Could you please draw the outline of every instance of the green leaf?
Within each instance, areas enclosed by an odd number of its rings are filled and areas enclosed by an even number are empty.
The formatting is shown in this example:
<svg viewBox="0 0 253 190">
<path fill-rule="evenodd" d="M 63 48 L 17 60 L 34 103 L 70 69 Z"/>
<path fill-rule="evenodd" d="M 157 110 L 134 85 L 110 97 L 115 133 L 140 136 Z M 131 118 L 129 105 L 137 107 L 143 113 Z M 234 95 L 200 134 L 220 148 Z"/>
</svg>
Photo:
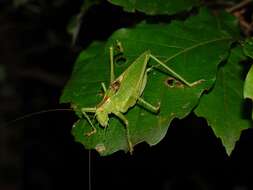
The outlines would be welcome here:
<svg viewBox="0 0 253 190">
<path fill-rule="evenodd" d="M 247 75 L 244 86 L 244 98 L 251 98 L 249 99 L 253 100 L 253 65 L 252 65 Z M 253 110 L 252 112 L 252 120 L 253 118 Z"/>
<path fill-rule="evenodd" d="M 144 141 L 151 145 L 157 144 L 165 135 L 171 121 L 175 118 L 184 118 L 197 105 L 200 97 L 204 90 L 208 90 L 212 86 L 216 76 L 217 66 L 226 56 L 233 38 L 228 33 L 221 29 L 219 25 L 211 22 L 217 22 L 217 19 L 211 18 L 208 24 L 196 21 L 202 20 L 203 14 L 191 18 L 185 22 L 173 22 L 169 25 L 147 24 L 141 24 L 131 29 L 121 29 L 115 32 L 110 38 L 105 45 L 96 43 L 91 45 L 89 48 L 81 53 L 75 65 L 72 76 L 65 88 L 60 101 L 66 103 L 70 102 L 77 111 L 84 107 L 94 107 L 101 101 L 102 97 L 101 82 L 105 82 L 108 87 L 109 83 L 109 46 L 113 45 L 118 39 L 123 45 L 126 62 L 122 61 L 115 63 L 116 76 L 118 76 L 144 51 L 149 50 L 159 59 L 165 62 L 170 67 L 191 83 L 202 78 L 206 81 L 192 88 L 187 87 L 178 82 L 173 85 L 167 84 L 171 79 L 170 75 L 158 69 L 153 69 L 148 76 L 148 81 L 143 93 L 142 98 L 154 105 L 161 103 L 160 113 L 156 115 L 149 112 L 137 105 L 130 109 L 125 115 L 129 122 L 129 127 L 132 144 L 134 145 Z M 85 136 L 86 133 L 92 130 L 87 121 L 82 117 L 74 125 L 72 132 L 75 137 L 76 141 L 81 142 L 88 149 L 95 149 L 102 155 L 108 155 L 119 150 L 128 150 L 125 127 L 116 116 L 110 115 L 109 125 L 105 130 L 96 123 L 97 133 L 89 137 Z M 154 62 L 150 61 L 150 65 L 155 64 Z"/>
<path fill-rule="evenodd" d="M 245 58 L 241 49 L 237 48 L 232 50 L 231 54 L 227 63 L 220 68 L 217 75 L 217 79 L 214 88 L 207 94 L 202 97 L 199 105 L 195 110 L 196 114 L 207 119 L 209 125 L 213 130 L 216 136 L 220 138 L 225 148 L 229 156 L 234 148 L 236 142 L 239 138 L 242 130 L 246 129 L 251 127 L 250 121 L 244 118 L 243 113 L 243 107 L 244 103 L 243 94 L 243 79 L 241 78 L 243 70 L 243 65 L 238 63 Z"/>
<path fill-rule="evenodd" d="M 253 100 L 253 65 L 252 65 L 247 75 L 244 86 L 244 96 L 245 98 L 249 98 Z M 246 39 L 243 45 L 243 48 L 245 55 L 253 59 L 253 37 L 251 38 Z M 253 118 L 253 109 L 252 111 L 252 120 Z"/>
<path fill-rule="evenodd" d="M 240 38 L 240 29 L 238 26 L 238 22 L 237 18 L 230 14 L 224 11 L 217 12 L 214 15 L 209 13 L 208 9 L 204 8 L 201 8 L 199 11 L 199 19 L 197 20 L 193 17 L 189 19 L 191 23 L 192 24 L 196 26 L 194 27 L 199 27 L 208 26 L 213 28 L 217 28 L 219 30 L 224 30 L 227 32 L 236 39 Z M 198 24 L 201 23 L 200 25 Z"/>
<path fill-rule="evenodd" d="M 87 95 L 92 94 L 97 93 L 97 91 L 93 92 L 91 91 L 92 87 L 91 89 L 87 89 L 85 88 L 87 84 L 86 83 L 92 82 L 92 80 L 95 76 L 88 78 L 89 77 L 89 73 L 95 74 L 96 72 L 99 68 L 96 68 L 96 65 L 91 65 L 91 66 L 88 64 L 92 64 L 93 59 L 96 59 L 99 55 L 103 53 L 105 44 L 101 42 L 93 42 L 86 50 L 81 52 L 77 60 L 73 69 L 71 79 L 69 80 L 67 85 L 65 86 L 64 91 L 61 97 L 61 102 L 73 103 L 77 104 L 87 98 Z M 88 70 L 91 69 L 93 70 Z M 97 75 L 100 76 L 102 75 Z"/>
<path fill-rule="evenodd" d="M 244 90 L 244 96 L 245 98 L 249 98 L 253 100 L 253 65 L 252 65 L 248 73 L 245 81 Z"/>
<path fill-rule="evenodd" d="M 199 4 L 199 0 L 186 0 L 188 1 L 182 0 L 169 0 L 171 1 L 165 0 L 151 0 L 147 1 L 143 0 L 134 1 L 130 0 L 107 0 L 110 2 L 115 5 L 122 6 L 126 11 L 133 12 L 138 11 L 143 12 L 150 15 L 165 14 L 169 15 L 177 13 L 182 11 L 189 10 L 194 6 L 196 6 Z"/>
<path fill-rule="evenodd" d="M 243 50 L 245 54 L 246 55 L 252 58 L 253 60 L 253 37 L 251 38 L 246 39 L 243 45 Z"/>
</svg>

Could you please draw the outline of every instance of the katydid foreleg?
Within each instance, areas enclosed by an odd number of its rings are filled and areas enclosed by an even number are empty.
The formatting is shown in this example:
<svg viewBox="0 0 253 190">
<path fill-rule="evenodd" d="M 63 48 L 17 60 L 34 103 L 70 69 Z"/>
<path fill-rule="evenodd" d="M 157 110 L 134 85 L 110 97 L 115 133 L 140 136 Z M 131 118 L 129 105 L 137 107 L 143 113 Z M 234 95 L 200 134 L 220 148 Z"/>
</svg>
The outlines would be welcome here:
<svg viewBox="0 0 253 190">
<path fill-rule="evenodd" d="M 82 112 L 85 117 L 86 118 L 88 122 L 91 126 L 93 129 L 92 131 L 86 133 L 87 136 L 91 136 L 92 134 L 96 133 L 96 129 L 89 117 L 86 112 L 95 113 L 96 112 L 96 108 L 82 108 Z"/>
</svg>

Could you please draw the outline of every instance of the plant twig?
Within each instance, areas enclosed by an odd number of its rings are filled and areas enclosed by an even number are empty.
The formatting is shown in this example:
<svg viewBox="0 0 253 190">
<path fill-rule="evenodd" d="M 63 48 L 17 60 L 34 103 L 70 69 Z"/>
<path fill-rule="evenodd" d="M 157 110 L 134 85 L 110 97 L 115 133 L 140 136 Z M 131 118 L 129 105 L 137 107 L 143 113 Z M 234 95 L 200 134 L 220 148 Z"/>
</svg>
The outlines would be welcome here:
<svg viewBox="0 0 253 190">
<path fill-rule="evenodd" d="M 241 9 L 253 1 L 251 0 L 245 0 L 227 9 L 226 10 L 231 13 Z"/>
</svg>

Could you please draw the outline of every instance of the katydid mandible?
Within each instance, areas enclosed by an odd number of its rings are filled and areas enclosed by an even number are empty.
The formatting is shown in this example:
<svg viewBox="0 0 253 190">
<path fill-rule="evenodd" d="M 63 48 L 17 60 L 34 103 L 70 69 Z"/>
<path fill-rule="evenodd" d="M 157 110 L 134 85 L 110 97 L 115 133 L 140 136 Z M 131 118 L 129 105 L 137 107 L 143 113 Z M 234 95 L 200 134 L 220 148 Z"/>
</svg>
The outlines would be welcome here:
<svg viewBox="0 0 253 190">
<path fill-rule="evenodd" d="M 103 82 L 102 85 L 101 83 L 104 94 L 102 101 L 94 107 L 80 108 L 83 114 L 93 129 L 93 130 L 85 135 L 89 136 L 96 133 L 96 129 L 94 125 L 87 114 L 88 113 L 94 113 L 97 120 L 102 127 L 108 126 L 109 119 L 109 115 L 112 114 L 118 117 L 122 121 L 125 126 L 126 130 L 126 136 L 129 149 L 130 153 L 134 152 L 133 151 L 133 147 L 130 136 L 129 129 L 129 124 L 127 119 L 124 114 L 130 108 L 138 104 L 145 108 L 153 113 L 158 113 L 160 107 L 160 103 L 156 106 L 153 105 L 141 98 L 141 96 L 145 88 L 147 81 L 147 73 L 153 68 L 147 68 L 147 64 L 151 58 L 155 61 L 166 70 L 174 77 L 178 79 L 182 82 L 189 87 L 196 85 L 204 80 L 199 80 L 192 83 L 187 82 L 186 80 L 174 71 L 153 55 L 151 53 L 149 50 L 144 52 L 119 76 L 115 80 L 114 69 L 114 51 L 113 47 L 109 47 L 110 58 L 110 84 L 108 90 Z M 120 42 L 117 42 L 118 48 L 123 50 Z"/>
</svg>

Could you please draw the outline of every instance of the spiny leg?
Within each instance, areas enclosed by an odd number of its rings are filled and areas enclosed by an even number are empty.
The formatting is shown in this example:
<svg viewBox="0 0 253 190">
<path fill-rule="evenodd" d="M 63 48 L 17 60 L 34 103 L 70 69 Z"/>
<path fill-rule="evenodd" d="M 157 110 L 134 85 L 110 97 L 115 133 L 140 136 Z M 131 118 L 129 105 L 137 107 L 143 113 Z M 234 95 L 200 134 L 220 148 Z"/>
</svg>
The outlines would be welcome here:
<svg viewBox="0 0 253 190">
<path fill-rule="evenodd" d="M 118 112 L 113 112 L 114 114 L 122 120 L 125 125 L 126 129 L 127 141 L 128 141 L 129 151 L 131 155 L 133 152 L 133 146 L 130 138 L 129 127 L 128 121 L 127 119 L 122 113 Z"/>
<path fill-rule="evenodd" d="M 192 83 L 190 83 L 180 75 L 170 68 L 165 64 L 161 61 L 151 54 L 150 53 L 150 58 L 151 58 L 157 62 L 159 64 L 166 69 L 175 77 L 181 81 L 185 84 L 190 87 L 192 87 L 205 81 L 204 79 L 199 80 Z"/>
<path fill-rule="evenodd" d="M 89 112 L 94 113 L 96 110 L 96 108 L 82 108 L 81 110 L 83 114 L 87 120 L 89 124 L 90 124 L 93 129 L 92 131 L 86 133 L 87 136 L 90 136 L 94 134 L 95 132 L 96 134 L 96 129 L 89 117 L 86 112 Z"/>
<path fill-rule="evenodd" d="M 143 99 L 139 97 L 137 103 L 138 104 L 145 108 L 146 109 L 154 113 L 157 113 L 159 111 L 160 107 L 160 103 L 159 101 L 158 106 L 154 106 Z"/>
</svg>

